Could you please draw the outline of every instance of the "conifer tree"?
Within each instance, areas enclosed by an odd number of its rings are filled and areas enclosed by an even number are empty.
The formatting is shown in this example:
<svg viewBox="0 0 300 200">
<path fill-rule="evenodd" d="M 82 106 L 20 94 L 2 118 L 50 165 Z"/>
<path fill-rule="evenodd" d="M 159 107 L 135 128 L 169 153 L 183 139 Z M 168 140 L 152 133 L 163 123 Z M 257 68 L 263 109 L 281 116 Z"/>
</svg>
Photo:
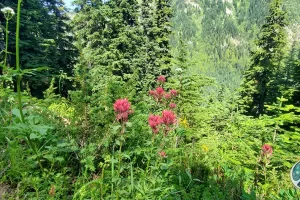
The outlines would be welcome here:
<svg viewBox="0 0 300 200">
<path fill-rule="evenodd" d="M 143 0 L 141 4 L 141 18 L 140 23 L 142 28 L 144 44 L 141 48 L 143 53 L 142 52 L 141 57 L 143 64 L 140 68 L 139 72 L 140 72 L 141 87 L 147 90 L 152 87 L 155 83 L 156 77 L 161 74 L 168 75 L 170 71 L 170 65 L 171 59 L 169 40 L 171 31 L 170 30 L 170 26 L 171 14 L 168 12 L 171 12 L 169 2 L 165 1 Z"/>
<path fill-rule="evenodd" d="M 155 79 L 159 74 L 163 74 L 167 75 L 170 71 L 171 55 L 169 42 L 171 9 L 167 1 L 154 2 L 153 0 L 143 0 L 140 5 L 136 0 L 125 1 L 123 0 L 112 0 L 99 4 L 93 4 L 81 5 L 82 1 L 76 1 L 80 4 L 77 5 L 78 11 L 73 21 L 75 30 L 77 37 L 77 45 L 82 52 L 81 55 L 85 58 L 81 61 L 83 65 L 90 64 L 92 79 L 96 81 L 94 87 L 99 84 L 99 77 L 105 74 L 108 77 L 112 75 L 121 78 L 121 80 L 127 82 L 135 79 L 135 89 L 147 91 L 151 86 Z"/>
<path fill-rule="evenodd" d="M 154 16 L 155 12 L 154 11 L 155 5 L 153 0 L 142 0 L 141 7 L 141 18 L 140 23 L 142 30 L 143 36 L 143 40 L 144 44 L 141 48 L 141 58 L 144 65 L 139 68 L 139 72 L 140 88 L 144 88 L 145 91 L 147 91 L 154 86 L 156 78 L 161 74 L 160 64 L 157 59 L 158 51 L 159 47 L 156 41 L 156 25 Z"/>
<path fill-rule="evenodd" d="M 292 49 L 290 53 L 288 63 L 287 61 L 287 66 L 289 70 L 288 72 L 287 70 L 287 81 L 286 79 L 288 89 L 292 89 L 293 93 L 293 103 L 297 105 L 300 105 L 299 99 L 300 95 L 300 45 L 296 42 L 295 42 L 292 47 Z"/>
<path fill-rule="evenodd" d="M 86 5 L 80 12 L 76 14 L 74 21 L 74 28 L 77 34 L 77 44 L 82 51 L 83 59 L 83 64 L 88 65 L 92 68 L 92 72 L 98 77 L 109 74 L 120 77 L 122 80 L 127 81 L 135 72 L 136 66 L 139 62 L 137 61 L 140 47 L 142 42 L 139 31 L 137 17 L 138 19 L 138 4 L 136 0 L 125 1 L 119 0 L 114 0 L 96 5 Z M 95 86 L 99 83 L 97 78 L 93 77 L 96 82 Z"/>
<path fill-rule="evenodd" d="M 252 55 L 252 63 L 249 69 L 245 73 L 244 81 L 241 94 L 248 113 L 258 115 L 264 113 L 264 105 L 267 103 L 272 103 L 276 101 L 276 97 L 280 96 L 281 92 L 279 86 L 282 82 L 284 78 L 283 74 L 285 70 L 283 62 L 285 57 L 287 38 L 286 33 L 284 28 L 287 24 L 286 19 L 286 12 L 282 8 L 282 0 L 274 0 L 270 5 L 270 9 L 269 16 L 266 17 L 266 22 L 262 27 L 260 36 L 257 42 L 257 50 L 251 53 Z"/>
<path fill-rule="evenodd" d="M 63 2 L 59 0 L 27 0 L 22 2 L 20 33 L 20 50 L 21 69 L 29 69 L 41 67 L 49 67 L 50 70 L 40 72 L 34 76 L 24 76 L 23 80 L 28 83 L 32 93 L 36 96 L 41 97 L 43 89 L 47 88 L 49 86 L 51 78 L 49 77 L 58 75 L 62 69 L 67 75 L 71 75 L 75 57 L 77 53 L 75 48 L 72 43 L 74 38 L 70 35 L 70 27 L 66 22 L 68 19 L 66 10 L 65 10 Z M 15 18 L 9 22 L 9 42 L 8 51 L 13 53 L 15 50 Z M 16 10 L 16 1 L 10 0 L 3 0 L 3 6 L 8 6 Z M 9 54 L 8 66 L 15 67 L 15 58 L 14 54 Z M 0 22 L 2 23 L 5 21 L 1 13 L 0 16 Z"/>
<path fill-rule="evenodd" d="M 167 75 L 170 73 L 171 55 L 170 48 L 170 44 L 169 39 L 170 41 L 171 27 L 171 22 L 172 12 L 170 2 L 170 0 L 156 0 L 156 24 L 157 28 L 156 33 L 157 35 L 156 40 L 159 46 L 159 54 L 156 56 L 159 61 L 160 66 L 162 66 L 163 74 Z"/>
</svg>

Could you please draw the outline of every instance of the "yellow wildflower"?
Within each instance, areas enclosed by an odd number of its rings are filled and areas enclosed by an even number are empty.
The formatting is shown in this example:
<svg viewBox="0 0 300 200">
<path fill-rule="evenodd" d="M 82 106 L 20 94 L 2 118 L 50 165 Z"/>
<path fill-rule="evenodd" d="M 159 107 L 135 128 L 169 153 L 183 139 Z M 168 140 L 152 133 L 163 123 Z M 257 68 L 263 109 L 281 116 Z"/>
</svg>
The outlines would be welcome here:
<svg viewBox="0 0 300 200">
<path fill-rule="evenodd" d="M 179 123 L 182 125 L 186 128 L 190 127 L 189 126 L 189 124 L 186 118 L 182 119 L 183 118 L 179 118 Z"/>
<path fill-rule="evenodd" d="M 204 143 L 202 146 L 201 146 L 203 151 L 206 153 L 207 153 L 209 149 L 208 148 Z"/>
</svg>

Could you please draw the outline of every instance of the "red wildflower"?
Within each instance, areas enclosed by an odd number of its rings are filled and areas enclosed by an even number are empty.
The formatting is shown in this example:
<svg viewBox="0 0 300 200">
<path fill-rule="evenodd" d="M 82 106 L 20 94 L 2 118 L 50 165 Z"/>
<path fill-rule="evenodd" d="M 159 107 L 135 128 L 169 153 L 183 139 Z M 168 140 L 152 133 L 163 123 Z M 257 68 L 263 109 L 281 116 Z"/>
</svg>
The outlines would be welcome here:
<svg viewBox="0 0 300 200">
<path fill-rule="evenodd" d="M 114 104 L 114 110 L 117 112 L 124 112 L 129 111 L 131 105 L 130 104 L 128 101 L 128 99 L 124 98 L 126 99 L 120 99 L 116 100 L 116 102 Z"/>
<path fill-rule="evenodd" d="M 266 144 L 265 143 L 262 147 L 262 151 L 263 155 L 270 156 L 272 155 L 273 151 L 272 147 L 270 145 Z"/>
<path fill-rule="evenodd" d="M 157 134 L 159 131 L 159 126 L 162 122 L 162 120 L 160 116 L 150 115 L 148 119 L 149 126 L 150 126 L 154 134 Z"/>
<path fill-rule="evenodd" d="M 126 99 L 120 99 L 116 100 L 116 102 L 114 104 L 114 109 L 116 113 L 116 118 L 119 122 L 120 120 L 126 122 L 128 121 L 128 115 L 132 113 L 132 111 L 130 109 L 131 104 L 129 103 L 128 99 L 124 98 Z"/>
<path fill-rule="evenodd" d="M 178 93 L 177 90 L 173 89 L 171 90 L 170 91 L 171 95 L 175 97 L 175 95 L 176 97 Z"/>
<path fill-rule="evenodd" d="M 128 121 L 128 118 L 129 112 L 124 112 L 120 113 L 117 113 L 116 118 L 119 122 L 120 120 L 126 122 Z"/>
<path fill-rule="evenodd" d="M 163 88 L 161 87 L 159 87 L 154 90 L 150 90 L 149 93 L 156 101 L 160 101 L 164 96 L 165 92 Z"/>
<path fill-rule="evenodd" d="M 171 98 L 171 94 L 170 93 L 166 93 L 165 95 L 165 99 L 170 99 Z"/>
<path fill-rule="evenodd" d="M 170 102 L 169 107 L 172 109 L 176 108 L 176 104 L 175 103 L 171 103 Z"/>
<path fill-rule="evenodd" d="M 161 75 L 157 78 L 157 81 L 161 83 L 165 83 L 166 81 L 166 80 L 165 76 Z"/>
<path fill-rule="evenodd" d="M 156 95 L 162 97 L 163 96 L 165 92 L 163 88 L 162 87 L 158 87 L 157 89 L 156 87 Z"/>
<path fill-rule="evenodd" d="M 172 124 L 176 123 L 176 118 L 175 114 L 171 111 L 167 110 L 163 110 L 162 113 L 162 121 L 164 124 L 168 126 L 168 125 L 172 125 Z"/>
<path fill-rule="evenodd" d="M 156 95 L 156 91 L 152 90 L 150 90 L 149 92 L 149 96 L 150 95 L 154 97 Z"/>
<path fill-rule="evenodd" d="M 167 157 L 166 153 L 164 151 L 161 151 L 157 153 L 161 156 L 159 157 L 166 158 Z"/>
</svg>

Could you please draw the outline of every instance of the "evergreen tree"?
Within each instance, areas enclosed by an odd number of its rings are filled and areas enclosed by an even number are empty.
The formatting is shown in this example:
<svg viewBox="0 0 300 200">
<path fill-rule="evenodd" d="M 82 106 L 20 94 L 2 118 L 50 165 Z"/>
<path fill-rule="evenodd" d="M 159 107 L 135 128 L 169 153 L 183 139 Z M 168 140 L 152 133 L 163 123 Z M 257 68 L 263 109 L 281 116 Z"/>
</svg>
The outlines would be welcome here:
<svg viewBox="0 0 300 200">
<path fill-rule="evenodd" d="M 157 34 L 156 33 L 156 25 L 154 15 L 155 17 L 155 5 L 153 0 L 142 0 L 141 7 L 141 18 L 140 23 L 142 28 L 143 38 L 143 45 L 141 48 L 141 62 L 144 63 L 144 66 L 141 66 L 139 70 L 139 77 L 140 83 L 139 88 L 147 91 L 154 86 L 156 77 L 160 75 L 161 73 L 160 63 L 158 62 L 157 58 L 159 47 L 156 41 Z"/>
<path fill-rule="evenodd" d="M 276 101 L 276 97 L 280 96 L 282 91 L 280 91 L 279 85 L 284 81 L 285 68 L 283 63 L 286 53 L 286 49 L 287 37 L 284 29 L 287 25 L 286 18 L 286 12 L 282 8 L 282 4 L 281 0 L 274 0 L 270 6 L 270 14 L 266 18 L 266 22 L 262 27 L 260 36 L 257 42 L 257 50 L 251 53 L 252 55 L 252 63 L 249 69 L 245 73 L 244 82 L 242 88 L 242 97 L 247 108 L 248 113 L 250 113 L 257 115 L 264 113 L 264 105 L 267 103 L 272 103 Z"/>
<path fill-rule="evenodd" d="M 170 41 L 171 27 L 171 23 L 172 11 L 171 7 L 170 0 L 156 0 L 156 24 L 157 28 L 156 31 L 157 37 L 156 35 L 156 40 L 160 49 L 159 48 L 159 53 L 157 57 L 159 64 L 162 68 L 163 74 L 167 75 L 170 74 L 171 54 L 170 48 L 170 44 L 169 39 Z"/>
<path fill-rule="evenodd" d="M 41 67 L 48 67 L 50 70 L 40 72 L 33 76 L 24 76 L 23 80 L 29 84 L 32 93 L 36 96 L 42 97 L 42 91 L 50 85 L 51 76 L 55 76 L 59 74 L 61 70 L 70 75 L 72 74 L 72 68 L 75 60 L 76 50 L 72 44 L 73 38 L 70 34 L 70 28 L 66 22 L 68 20 L 67 13 L 61 0 L 24 0 L 22 3 L 21 17 L 20 38 L 20 50 L 21 69 L 31 69 Z M 8 51 L 13 53 L 15 50 L 15 20 L 11 20 L 9 24 L 9 44 Z M 11 7 L 16 11 L 16 1 L 10 0 L 4 0 L 3 5 Z M 14 54 L 10 54 L 10 58 L 8 61 L 9 66 L 14 67 L 15 65 L 15 61 Z M 4 19 L 2 15 L 0 15 L 0 22 L 3 23 Z"/>
<path fill-rule="evenodd" d="M 293 94 L 293 103 L 297 105 L 300 105 L 299 99 L 300 97 L 300 47 L 299 43 L 295 42 L 292 47 L 287 64 L 287 69 L 288 67 L 287 74 L 287 86 L 289 90 L 292 90 Z"/>
<path fill-rule="evenodd" d="M 90 63 L 92 78 L 95 82 L 94 87 L 97 87 L 100 78 L 104 75 L 108 77 L 112 75 L 120 78 L 120 80 L 127 82 L 133 80 L 138 80 L 134 86 L 138 90 L 148 90 L 154 82 L 156 77 L 162 73 L 166 75 L 170 72 L 170 67 L 171 57 L 169 41 L 171 11 L 167 1 L 154 2 L 149 0 L 142 1 L 140 6 L 136 0 L 126 1 L 122 0 L 113 0 L 97 4 L 77 5 L 78 11 L 73 21 L 75 30 L 77 37 L 77 46 L 82 52 L 83 60 L 81 61 L 84 66 Z"/>
<path fill-rule="evenodd" d="M 196 125 L 197 121 L 199 117 L 198 113 L 201 113 L 201 108 L 199 105 L 204 102 L 203 93 L 203 88 L 212 85 L 213 81 L 206 76 L 201 74 L 191 73 L 190 72 L 191 63 L 188 60 L 188 53 L 186 45 L 181 38 L 177 47 L 178 51 L 178 56 L 176 57 L 174 77 L 173 77 L 170 82 L 171 87 L 177 89 L 179 92 L 177 103 L 178 107 L 178 114 L 181 120 L 188 121 L 188 124 L 192 126 Z"/>
<path fill-rule="evenodd" d="M 141 49 L 143 53 L 144 52 L 141 56 L 143 64 L 140 68 L 139 73 L 140 71 L 141 88 L 145 88 L 145 90 L 148 90 L 154 86 L 156 77 L 161 74 L 169 75 L 170 71 L 171 57 L 171 48 L 169 42 L 171 32 L 170 28 L 171 12 L 170 6 L 168 1 L 163 1 L 143 0 L 141 4 L 141 26 L 143 30 L 143 34 L 144 44 Z"/>
</svg>

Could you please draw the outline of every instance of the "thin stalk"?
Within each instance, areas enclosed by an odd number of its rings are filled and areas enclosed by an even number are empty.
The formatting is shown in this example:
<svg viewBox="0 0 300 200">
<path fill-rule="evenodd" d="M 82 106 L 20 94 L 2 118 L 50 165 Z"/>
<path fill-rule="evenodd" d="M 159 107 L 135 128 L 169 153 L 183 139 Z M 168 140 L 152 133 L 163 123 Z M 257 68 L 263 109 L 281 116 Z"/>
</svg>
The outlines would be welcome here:
<svg viewBox="0 0 300 200">
<path fill-rule="evenodd" d="M 58 84 L 59 88 L 59 93 L 61 96 L 61 75 L 59 78 L 59 86 Z"/>
<path fill-rule="evenodd" d="M 276 125 L 275 130 L 273 136 L 273 143 L 277 142 L 276 141 L 277 132 L 278 124 L 276 123 L 275 127 Z"/>
<path fill-rule="evenodd" d="M 113 147 L 113 151 L 111 161 L 111 195 L 113 195 L 114 187 L 113 179 L 114 177 L 114 145 Z"/>
<path fill-rule="evenodd" d="M 275 124 L 275 130 L 273 136 L 273 143 L 275 143 L 276 142 L 277 130 L 279 130 L 280 126 L 279 128 L 277 121 Z M 282 109 L 282 104 L 283 100 L 282 102 L 283 96 L 281 96 L 279 106 L 278 107 L 277 116 L 279 116 L 280 112 L 281 107 Z"/>
<path fill-rule="evenodd" d="M 6 34 L 5 38 L 6 37 L 5 47 L 5 51 L 4 66 L 4 70 L 6 70 L 7 61 L 8 47 L 8 21 L 10 20 L 6 19 L 6 32 L 5 30 Z"/>
<path fill-rule="evenodd" d="M 101 199 L 103 199 L 103 187 L 104 177 L 105 169 L 105 165 L 104 163 L 101 174 L 100 190 L 101 195 Z"/>
<path fill-rule="evenodd" d="M 24 124 L 25 120 L 24 115 L 22 109 L 22 105 L 21 88 L 21 78 L 20 71 L 21 73 L 20 66 L 20 59 L 19 48 L 19 44 L 20 26 L 20 21 L 21 1 L 23 0 L 18 0 L 17 17 L 16 34 L 16 69 L 18 73 L 17 78 L 17 85 L 18 101 L 18 105 L 21 118 L 21 119 Z"/>
<path fill-rule="evenodd" d="M 178 147 L 179 137 L 180 136 L 175 136 L 175 141 L 174 148 L 176 149 Z"/>
<path fill-rule="evenodd" d="M 146 173 L 148 173 L 149 168 L 151 159 L 154 146 L 153 147 L 155 136 L 155 134 L 152 138 L 151 143 L 151 148 L 150 155 L 148 160 L 146 169 Z"/>
<path fill-rule="evenodd" d="M 119 166 L 119 170 L 118 168 L 119 172 L 118 175 L 120 178 L 121 168 L 122 154 L 122 143 L 120 140 L 120 144 L 119 155 L 119 164 L 118 162 Z"/>
<path fill-rule="evenodd" d="M 21 86 L 21 78 L 20 61 L 19 44 L 20 28 L 20 24 L 21 6 L 21 1 L 23 0 L 18 0 L 17 15 L 16 34 L 16 47 L 15 45 L 16 51 L 16 70 L 18 74 L 17 77 L 17 86 L 18 102 L 18 106 L 21 118 L 22 123 L 25 123 L 24 112 L 23 114 L 22 105 Z M 29 145 L 32 150 L 33 150 L 35 154 L 39 154 L 38 153 L 35 147 L 32 142 L 28 133 L 26 133 L 26 137 Z M 40 159 L 38 159 L 38 163 L 41 169 L 43 169 Z M 7 38 L 8 40 L 8 37 Z"/>
<path fill-rule="evenodd" d="M 122 147 L 123 143 L 122 140 L 122 136 L 120 141 L 119 156 L 119 164 L 118 162 L 119 169 L 118 167 L 119 172 L 118 176 L 120 177 L 121 169 L 122 153 Z M 124 135 L 126 127 L 125 125 L 125 121 L 124 123 L 123 121 L 121 127 L 122 125 L 121 134 L 122 135 Z"/>
<path fill-rule="evenodd" d="M 134 183 L 133 170 L 133 165 L 131 161 L 130 166 L 130 175 L 131 189 L 131 194 L 133 194 L 134 187 Z"/>
</svg>

